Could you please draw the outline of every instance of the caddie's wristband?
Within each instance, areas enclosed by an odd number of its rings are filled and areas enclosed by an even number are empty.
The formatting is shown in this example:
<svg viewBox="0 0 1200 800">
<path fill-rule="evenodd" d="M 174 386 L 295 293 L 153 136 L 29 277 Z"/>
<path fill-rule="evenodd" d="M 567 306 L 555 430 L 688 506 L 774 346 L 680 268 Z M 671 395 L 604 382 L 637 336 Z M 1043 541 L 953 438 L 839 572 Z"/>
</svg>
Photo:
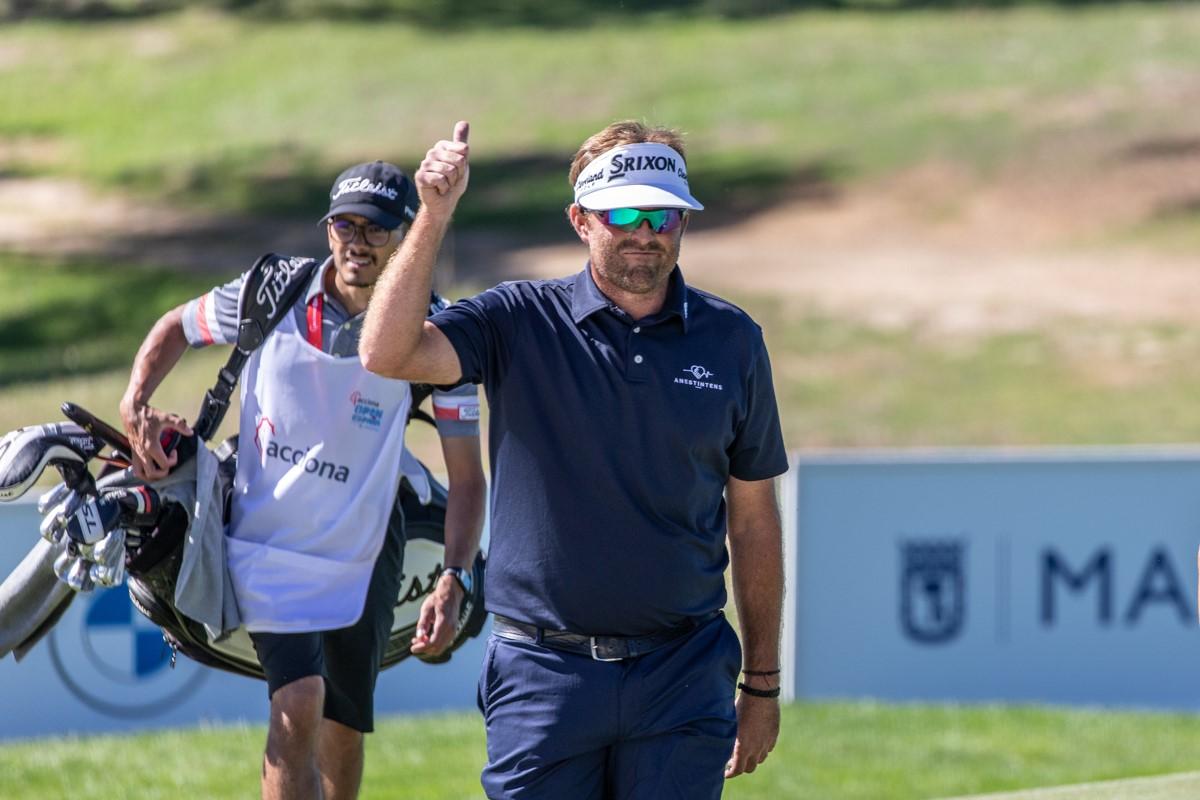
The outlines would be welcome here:
<svg viewBox="0 0 1200 800">
<path fill-rule="evenodd" d="M 742 673 L 747 676 L 765 677 L 769 676 L 778 675 L 782 672 L 778 669 L 773 670 L 757 671 L 747 670 L 743 670 Z"/>
<path fill-rule="evenodd" d="M 781 691 L 779 687 L 767 690 L 762 690 L 751 687 L 744 683 L 739 682 L 736 687 L 745 694 L 755 697 L 771 699 L 780 697 Z"/>
</svg>

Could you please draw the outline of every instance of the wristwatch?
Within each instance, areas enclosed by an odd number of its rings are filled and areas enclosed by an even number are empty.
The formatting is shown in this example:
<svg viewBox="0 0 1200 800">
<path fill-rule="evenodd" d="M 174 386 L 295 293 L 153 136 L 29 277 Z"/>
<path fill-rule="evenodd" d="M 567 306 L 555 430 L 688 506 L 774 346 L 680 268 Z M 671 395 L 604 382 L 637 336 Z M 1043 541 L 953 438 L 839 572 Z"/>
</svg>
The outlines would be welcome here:
<svg viewBox="0 0 1200 800">
<path fill-rule="evenodd" d="M 443 568 L 441 575 L 452 575 L 464 592 L 468 596 L 472 593 L 473 581 L 472 571 L 462 567 L 453 566 Z"/>
</svg>

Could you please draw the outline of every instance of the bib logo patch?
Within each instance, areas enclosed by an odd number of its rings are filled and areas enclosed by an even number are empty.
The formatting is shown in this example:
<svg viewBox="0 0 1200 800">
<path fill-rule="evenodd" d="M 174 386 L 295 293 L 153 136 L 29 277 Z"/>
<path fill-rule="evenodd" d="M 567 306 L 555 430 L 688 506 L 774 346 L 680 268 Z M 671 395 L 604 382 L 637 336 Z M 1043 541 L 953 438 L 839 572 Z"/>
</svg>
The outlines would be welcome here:
<svg viewBox="0 0 1200 800">
<path fill-rule="evenodd" d="M 260 454 L 260 461 L 264 448 L 264 440 L 275 434 L 275 428 L 274 424 L 269 417 L 261 416 L 256 425 L 254 438 L 253 440 Z"/>
<path fill-rule="evenodd" d="M 265 469 L 268 459 L 275 459 L 302 469 L 306 473 L 320 478 L 346 484 L 350 473 L 349 467 L 320 457 L 323 446 L 318 444 L 307 447 L 296 447 L 276 440 L 276 427 L 269 417 L 261 416 L 256 427 L 254 442 L 260 454 L 260 463 Z"/>
<path fill-rule="evenodd" d="M 352 408 L 352 423 L 363 429 L 377 431 L 381 429 L 384 417 L 384 412 L 379 402 L 366 397 L 356 390 L 350 396 Z"/>
</svg>

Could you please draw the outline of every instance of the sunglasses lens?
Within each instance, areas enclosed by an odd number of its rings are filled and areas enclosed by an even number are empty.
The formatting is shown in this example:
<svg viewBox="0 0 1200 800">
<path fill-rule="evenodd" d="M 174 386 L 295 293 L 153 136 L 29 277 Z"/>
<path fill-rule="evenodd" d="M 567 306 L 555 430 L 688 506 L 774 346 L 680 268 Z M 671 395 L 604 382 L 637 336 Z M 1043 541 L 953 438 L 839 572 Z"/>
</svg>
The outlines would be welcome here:
<svg viewBox="0 0 1200 800">
<path fill-rule="evenodd" d="M 619 208 L 608 210 L 605 214 L 607 224 L 628 231 L 634 230 L 641 223 L 642 213 L 638 209 L 632 208 Z"/>
<path fill-rule="evenodd" d="M 649 223 L 653 232 L 658 233 L 671 232 L 680 226 L 684 214 L 678 209 L 641 210 L 634 208 L 620 208 L 602 212 L 605 223 L 611 226 L 627 232 L 636 230 L 645 221 Z"/>
<path fill-rule="evenodd" d="M 662 233 L 669 229 L 667 226 L 669 218 L 673 210 L 661 209 L 659 210 L 641 212 L 643 217 L 649 222 L 652 230 L 656 233 Z"/>
</svg>

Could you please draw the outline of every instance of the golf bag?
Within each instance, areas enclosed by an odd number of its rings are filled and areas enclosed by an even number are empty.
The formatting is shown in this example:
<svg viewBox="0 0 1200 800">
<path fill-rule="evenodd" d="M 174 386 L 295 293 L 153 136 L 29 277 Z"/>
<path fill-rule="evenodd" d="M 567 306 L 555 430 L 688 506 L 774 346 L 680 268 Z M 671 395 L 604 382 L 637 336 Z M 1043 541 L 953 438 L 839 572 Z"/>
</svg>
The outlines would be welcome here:
<svg viewBox="0 0 1200 800">
<path fill-rule="evenodd" d="M 0 439 L 0 503 L 24 496 L 48 466 L 56 467 L 64 481 L 39 500 L 42 538 L 23 562 L 0 586 L 0 658 L 12 651 L 19 661 L 61 617 L 77 592 L 125 582 L 135 608 L 161 628 L 171 649 L 207 666 L 260 679 L 264 677 L 250 638 L 241 626 L 226 631 L 220 623 L 204 624 L 181 611 L 177 591 L 188 551 L 203 536 L 194 530 L 205 504 L 216 507 L 211 524 L 228 524 L 237 453 L 235 437 L 209 452 L 204 444 L 219 427 L 245 361 L 288 312 L 307 284 L 317 262 L 270 255 L 261 258 L 243 282 L 238 343 L 213 387 L 206 394 L 191 438 L 171 432 L 163 439 L 164 450 L 178 452 L 177 465 L 164 481 L 147 484 L 135 479 L 129 466 L 131 449 L 123 433 L 70 402 L 62 407 L 71 423 L 52 423 L 19 429 Z M 446 491 L 421 464 L 430 488 L 430 500 L 424 504 L 407 479 L 401 479 L 396 501 L 404 519 L 405 557 L 392 628 L 382 665 L 385 669 L 408 658 L 422 600 L 432 592 L 443 565 Z M 485 617 L 482 592 L 485 559 L 478 553 L 473 566 L 473 592 L 462 601 L 454 643 L 441 656 L 424 660 L 439 662 L 482 630 Z M 413 386 L 414 410 L 433 387 Z"/>
</svg>

